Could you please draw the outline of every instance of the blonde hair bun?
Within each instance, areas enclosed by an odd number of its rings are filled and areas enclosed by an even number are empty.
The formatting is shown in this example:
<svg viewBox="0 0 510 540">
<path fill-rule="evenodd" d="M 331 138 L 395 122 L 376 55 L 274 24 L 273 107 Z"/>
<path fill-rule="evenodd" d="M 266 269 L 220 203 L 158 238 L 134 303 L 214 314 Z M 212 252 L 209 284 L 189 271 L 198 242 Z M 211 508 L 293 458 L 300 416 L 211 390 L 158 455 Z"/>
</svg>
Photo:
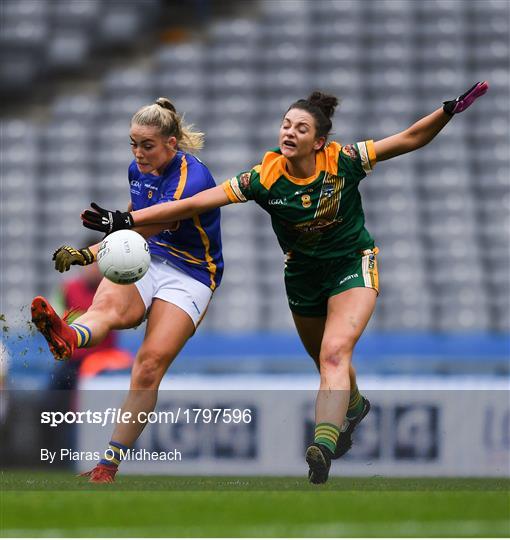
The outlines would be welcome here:
<svg viewBox="0 0 510 540">
<path fill-rule="evenodd" d="M 159 97 L 155 102 L 155 104 L 165 109 L 167 109 L 175 113 L 177 113 L 175 106 L 172 103 L 168 98 L 164 97 Z"/>
</svg>

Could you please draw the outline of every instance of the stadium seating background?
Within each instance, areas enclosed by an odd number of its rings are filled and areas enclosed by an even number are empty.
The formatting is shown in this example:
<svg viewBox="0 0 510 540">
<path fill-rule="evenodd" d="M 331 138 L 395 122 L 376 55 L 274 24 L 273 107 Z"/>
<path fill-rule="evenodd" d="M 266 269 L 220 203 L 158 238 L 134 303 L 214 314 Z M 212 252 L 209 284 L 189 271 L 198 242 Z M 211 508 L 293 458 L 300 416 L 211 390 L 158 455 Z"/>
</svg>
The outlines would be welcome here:
<svg viewBox="0 0 510 540">
<path fill-rule="evenodd" d="M 206 20 L 180 34 L 160 22 L 179 5 L 158 0 L 105 1 L 3 0 L 0 14 L 2 87 L 0 217 L 2 312 L 14 327 L 27 317 L 26 307 L 34 294 L 50 295 L 62 277 L 53 270 L 49 256 L 61 243 L 81 244 L 88 235 L 77 216 L 92 199 L 110 208 L 125 208 L 129 197 L 126 171 L 131 158 L 128 140 L 129 119 L 136 109 L 162 95 L 170 97 L 191 122 L 206 133 L 206 147 L 200 156 L 219 182 L 258 163 L 264 151 L 275 145 L 279 121 L 289 104 L 317 87 L 343 98 L 335 120 L 333 137 L 343 143 L 380 138 L 401 130 L 481 79 L 490 81 L 490 93 L 464 115 L 454 119 L 437 140 L 424 149 L 380 165 L 361 185 L 367 224 L 380 248 L 381 297 L 369 330 L 381 332 L 508 332 L 510 327 L 509 50 L 509 4 L 504 0 L 431 0 L 424 2 L 401 0 L 275 0 L 250 2 L 249 14 L 238 6 L 231 14 Z M 254 203 L 227 207 L 221 212 L 226 273 L 201 330 L 242 332 L 292 330 L 292 323 L 283 288 L 282 257 L 267 216 Z M 56 79 L 65 82 L 42 103 L 40 97 Z"/>
</svg>

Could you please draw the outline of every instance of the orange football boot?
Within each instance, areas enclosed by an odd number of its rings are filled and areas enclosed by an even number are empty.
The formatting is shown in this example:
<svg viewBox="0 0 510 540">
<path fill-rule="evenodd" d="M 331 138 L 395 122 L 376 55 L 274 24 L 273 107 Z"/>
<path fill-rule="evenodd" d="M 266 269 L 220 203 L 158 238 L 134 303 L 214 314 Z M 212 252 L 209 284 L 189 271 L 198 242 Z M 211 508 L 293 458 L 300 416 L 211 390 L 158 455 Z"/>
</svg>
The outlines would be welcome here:
<svg viewBox="0 0 510 540">
<path fill-rule="evenodd" d="M 90 483 L 114 483 L 116 473 L 118 469 L 116 466 L 111 466 L 99 464 L 91 470 L 80 474 L 79 477 L 88 477 Z"/>
<path fill-rule="evenodd" d="M 61 319 L 47 300 L 43 296 L 38 296 L 33 299 L 31 307 L 32 321 L 48 343 L 49 348 L 56 360 L 66 360 L 70 358 L 77 346 L 77 336 L 75 331 L 67 324 L 66 320 L 67 314 Z"/>
</svg>

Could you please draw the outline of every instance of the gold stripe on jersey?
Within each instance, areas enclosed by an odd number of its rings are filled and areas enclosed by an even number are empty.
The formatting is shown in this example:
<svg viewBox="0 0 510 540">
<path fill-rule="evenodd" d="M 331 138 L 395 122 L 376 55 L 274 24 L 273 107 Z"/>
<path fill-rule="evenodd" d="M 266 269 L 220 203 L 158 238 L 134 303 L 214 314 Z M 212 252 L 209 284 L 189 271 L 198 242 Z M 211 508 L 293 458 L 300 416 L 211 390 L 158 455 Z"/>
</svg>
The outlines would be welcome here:
<svg viewBox="0 0 510 540">
<path fill-rule="evenodd" d="M 357 142 L 360 153 L 361 163 L 364 170 L 366 174 L 370 173 L 375 165 L 376 161 L 376 157 L 374 144 L 372 140 Z"/>
<path fill-rule="evenodd" d="M 326 173 L 322 185 L 320 196 L 315 215 L 315 219 L 327 220 L 327 222 L 331 222 L 335 220 L 339 210 L 342 191 L 345 184 L 345 178 Z"/>
<path fill-rule="evenodd" d="M 210 275 L 211 284 L 210 285 L 211 290 L 215 291 L 216 285 L 215 278 L 217 267 L 213 259 L 210 254 L 210 243 L 207 234 L 201 225 L 200 221 L 199 216 L 194 216 L 193 219 L 195 226 L 199 232 L 202 242 L 204 246 L 205 257 Z"/>
<path fill-rule="evenodd" d="M 187 179 L 187 169 L 188 169 L 186 157 L 183 155 L 181 162 L 179 182 L 174 195 L 174 199 L 177 200 L 181 197 L 185 187 Z"/>
<path fill-rule="evenodd" d="M 362 258 L 362 272 L 364 283 L 366 288 L 372 288 L 379 292 L 379 283 L 377 262 L 376 255 L 379 249 L 375 248 L 372 250 L 364 250 Z M 373 264 L 371 264 L 370 258 L 372 257 Z"/>
<path fill-rule="evenodd" d="M 155 241 L 155 244 L 165 248 L 172 254 L 190 263 L 200 265 L 204 263 L 205 261 L 199 259 L 194 256 L 188 252 L 183 250 L 180 250 L 169 244 L 163 242 L 159 242 Z"/>
<path fill-rule="evenodd" d="M 233 176 L 233 178 L 222 183 L 222 186 L 230 202 L 234 203 L 245 202 L 247 201 L 246 197 L 241 193 L 239 187 L 237 178 Z"/>
</svg>

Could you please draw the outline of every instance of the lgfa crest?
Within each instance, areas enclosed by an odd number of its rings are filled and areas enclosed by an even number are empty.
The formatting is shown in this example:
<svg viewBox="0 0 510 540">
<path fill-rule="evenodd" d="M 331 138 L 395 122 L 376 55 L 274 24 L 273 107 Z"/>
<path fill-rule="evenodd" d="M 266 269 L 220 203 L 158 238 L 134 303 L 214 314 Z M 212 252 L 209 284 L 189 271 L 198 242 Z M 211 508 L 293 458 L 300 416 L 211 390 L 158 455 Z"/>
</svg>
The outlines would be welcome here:
<svg viewBox="0 0 510 540">
<path fill-rule="evenodd" d="M 327 185 L 323 187 L 322 194 L 324 197 L 329 198 L 334 194 L 335 188 L 333 185 Z"/>
</svg>

